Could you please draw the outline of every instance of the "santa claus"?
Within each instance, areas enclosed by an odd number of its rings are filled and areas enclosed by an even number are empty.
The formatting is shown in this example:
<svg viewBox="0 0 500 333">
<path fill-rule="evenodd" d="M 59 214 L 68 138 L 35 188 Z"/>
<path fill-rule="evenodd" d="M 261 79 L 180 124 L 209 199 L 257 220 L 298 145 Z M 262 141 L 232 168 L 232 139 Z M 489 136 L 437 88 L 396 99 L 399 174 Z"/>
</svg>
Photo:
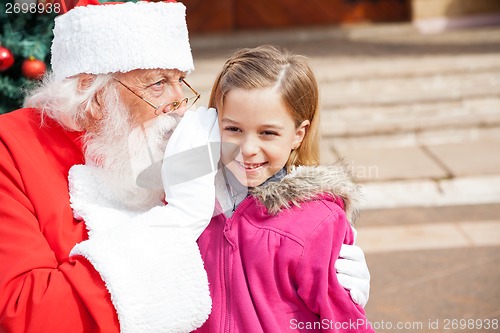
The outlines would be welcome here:
<svg viewBox="0 0 500 333">
<path fill-rule="evenodd" d="M 211 305 L 207 278 L 196 241 L 210 220 L 215 202 L 214 179 L 218 157 L 210 143 L 219 141 L 215 109 L 187 110 L 200 96 L 185 80 L 194 67 L 188 38 L 184 4 L 172 2 L 144 2 L 101 5 L 95 1 L 81 1 L 75 8 L 56 18 L 52 48 L 52 72 L 45 77 L 43 83 L 27 97 L 25 108 L 0 117 L 0 332 L 189 332 L 201 326 L 210 313 Z M 363 256 L 346 261 L 356 276 L 341 280 L 350 291 L 367 299 L 369 279 Z"/>
</svg>

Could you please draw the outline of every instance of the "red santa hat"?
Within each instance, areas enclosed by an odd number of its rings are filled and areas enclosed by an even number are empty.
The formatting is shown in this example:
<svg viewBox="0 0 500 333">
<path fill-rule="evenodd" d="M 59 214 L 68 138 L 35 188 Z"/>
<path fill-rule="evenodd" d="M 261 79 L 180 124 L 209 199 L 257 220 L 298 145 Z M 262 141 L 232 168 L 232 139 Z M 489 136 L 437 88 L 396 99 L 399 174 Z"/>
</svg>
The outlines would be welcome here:
<svg viewBox="0 0 500 333">
<path fill-rule="evenodd" d="M 151 2 L 147 1 L 120 3 L 109 3 L 101 4 L 96 0 L 81 0 L 78 4 L 71 10 L 55 19 L 54 36 L 51 49 L 52 56 L 51 63 L 52 69 L 56 79 L 63 79 L 80 73 L 101 74 L 120 72 L 126 72 L 136 69 L 153 69 L 157 68 L 172 69 L 177 69 L 188 72 L 194 69 L 185 16 L 186 7 L 182 4 L 172 1 Z"/>
</svg>

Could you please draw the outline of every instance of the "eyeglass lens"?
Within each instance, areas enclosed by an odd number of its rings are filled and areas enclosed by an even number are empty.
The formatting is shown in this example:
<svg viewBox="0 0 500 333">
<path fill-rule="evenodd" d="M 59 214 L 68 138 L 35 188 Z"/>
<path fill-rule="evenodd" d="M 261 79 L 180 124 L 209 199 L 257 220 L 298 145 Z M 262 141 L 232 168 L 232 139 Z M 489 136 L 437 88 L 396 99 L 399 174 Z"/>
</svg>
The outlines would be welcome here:
<svg viewBox="0 0 500 333">
<path fill-rule="evenodd" d="M 174 101 L 167 104 L 164 104 L 163 112 L 166 113 L 174 111 L 180 108 L 185 107 L 190 108 L 199 98 L 199 94 L 193 89 L 190 86 L 186 81 L 183 81 L 183 83 L 181 83 L 182 90 L 184 98 L 180 101 Z"/>
</svg>

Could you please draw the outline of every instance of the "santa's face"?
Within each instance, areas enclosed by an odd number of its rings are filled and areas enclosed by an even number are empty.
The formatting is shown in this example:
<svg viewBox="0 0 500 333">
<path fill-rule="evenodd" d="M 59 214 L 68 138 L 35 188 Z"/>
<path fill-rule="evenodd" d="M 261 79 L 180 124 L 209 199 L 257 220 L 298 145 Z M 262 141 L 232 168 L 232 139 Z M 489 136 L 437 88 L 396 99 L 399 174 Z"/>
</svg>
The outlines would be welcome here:
<svg viewBox="0 0 500 333">
<path fill-rule="evenodd" d="M 121 99 L 122 93 L 111 85 L 102 95 L 102 110 L 103 118 L 99 120 L 96 130 L 87 135 L 85 156 L 87 164 L 99 165 L 105 175 L 104 184 L 105 190 L 110 191 L 115 198 L 125 206 L 131 209 L 146 209 L 159 204 L 164 198 L 160 171 L 164 153 L 168 140 L 185 110 L 168 114 L 161 113 L 158 117 L 148 109 L 141 113 L 135 104 L 130 106 L 126 105 L 129 99 L 125 98 Z M 135 102 L 142 101 L 137 98 L 131 100 Z"/>
</svg>

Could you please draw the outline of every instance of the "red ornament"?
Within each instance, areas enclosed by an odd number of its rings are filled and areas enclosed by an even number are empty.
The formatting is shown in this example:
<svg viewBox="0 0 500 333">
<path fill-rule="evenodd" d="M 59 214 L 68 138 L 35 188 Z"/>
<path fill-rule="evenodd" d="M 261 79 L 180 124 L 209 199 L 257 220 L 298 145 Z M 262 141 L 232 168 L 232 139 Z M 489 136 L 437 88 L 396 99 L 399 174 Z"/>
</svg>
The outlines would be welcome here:
<svg viewBox="0 0 500 333">
<path fill-rule="evenodd" d="M 33 79 L 41 79 L 45 73 L 46 71 L 46 66 L 44 62 L 33 57 L 29 57 L 31 58 L 25 60 L 22 65 L 21 70 L 23 74 L 26 78 Z"/>
<path fill-rule="evenodd" d="M 0 72 L 2 72 L 6 70 L 12 66 L 14 62 L 14 57 L 10 50 L 4 47 L 0 46 Z"/>
</svg>

